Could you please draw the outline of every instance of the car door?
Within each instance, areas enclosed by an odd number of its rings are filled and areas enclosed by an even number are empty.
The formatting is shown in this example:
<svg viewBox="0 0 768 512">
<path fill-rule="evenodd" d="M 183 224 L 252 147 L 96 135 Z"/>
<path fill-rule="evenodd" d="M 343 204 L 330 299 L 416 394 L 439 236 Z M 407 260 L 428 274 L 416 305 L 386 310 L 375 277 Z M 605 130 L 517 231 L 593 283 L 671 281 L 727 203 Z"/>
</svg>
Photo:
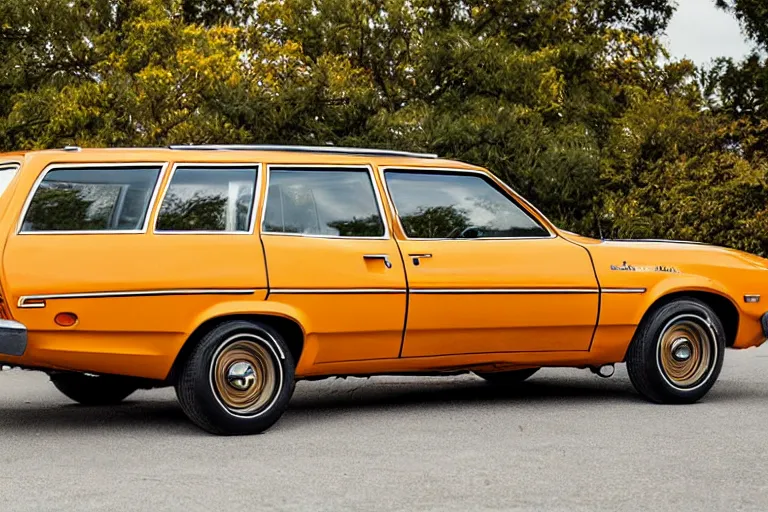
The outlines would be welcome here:
<svg viewBox="0 0 768 512">
<path fill-rule="evenodd" d="M 391 358 L 397 358 L 401 346 L 407 299 L 403 264 L 395 241 L 390 234 L 374 175 L 369 166 L 276 166 L 268 166 L 268 184 L 261 233 L 267 263 L 270 291 L 269 300 L 279 301 L 299 310 L 307 318 L 305 350 L 313 354 L 314 363 Z"/>
<path fill-rule="evenodd" d="M 402 352 L 403 358 L 469 353 L 588 350 L 597 320 L 599 292 L 590 258 L 586 250 L 554 235 L 515 199 L 501 184 L 484 173 L 471 171 L 390 168 L 383 170 L 384 181 L 399 221 L 398 243 L 404 257 L 409 288 L 408 318 Z"/>
</svg>

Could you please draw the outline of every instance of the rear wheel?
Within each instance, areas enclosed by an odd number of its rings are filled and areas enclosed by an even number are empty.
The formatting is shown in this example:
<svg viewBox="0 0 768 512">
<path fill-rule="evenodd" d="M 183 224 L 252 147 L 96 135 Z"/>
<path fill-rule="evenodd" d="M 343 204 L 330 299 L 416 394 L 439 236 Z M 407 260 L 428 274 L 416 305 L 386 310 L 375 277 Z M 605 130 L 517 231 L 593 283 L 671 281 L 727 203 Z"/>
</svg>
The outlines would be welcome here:
<svg viewBox="0 0 768 512">
<path fill-rule="evenodd" d="M 94 376 L 76 373 L 51 374 L 51 380 L 54 386 L 67 397 L 83 405 L 92 406 L 114 405 L 121 402 L 139 388 L 135 380 L 128 377 L 112 376 L 107 375 L 101 376 Z"/>
<path fill-rule="evenodd" d="M 528 368 L 526 369 L 514 370 L 508 371 L 487 373 L 479 372 L 475 372 L 476 375 L 495 385 L 502 386 L 513 386 L 526 380 L 540 370 L 540 368 Z"/>
<path fill-rule="evenodd" d="M 640 325 L 627 353 L 627 368 L 631 381 L 638 392 L 648 400 L 659 403 L 693 403 L 704 397 L 717 380 L 722 367 L 725 347 L 724 327 L 713 310 L 703 302 L 690 298 L 676 300 L 659 307 Z"/>
<path fill-rule="evenodd" d="M 175 386 L 177 396 L 184 412 L 196 425 L 211 433 L 223 435 L 260 433 L 272 426 L 283 414 L 293 393 L 295 383 L 293 358 L 285 342 L 278 332 L 264 324 L 246 321 L 231 321 L 219 325 L 203 337 L 194 349 L 185 363 Z"/>
</svg>

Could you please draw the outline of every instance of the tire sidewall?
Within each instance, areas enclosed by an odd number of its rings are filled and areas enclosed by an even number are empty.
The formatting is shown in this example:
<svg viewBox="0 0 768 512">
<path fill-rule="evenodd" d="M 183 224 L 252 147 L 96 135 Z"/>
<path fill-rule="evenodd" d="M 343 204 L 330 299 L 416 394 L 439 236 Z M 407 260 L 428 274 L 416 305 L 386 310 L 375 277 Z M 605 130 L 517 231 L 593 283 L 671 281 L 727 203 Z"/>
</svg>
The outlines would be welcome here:
<svg viewBox="0 0 768 512">
<path fill-rule="evenodd" d="M 716 382 L 722 367 L 725 349 L 725 338 L 724 329 L 721 322 L 715 313 L 705 304 L 693 299 L 680 299 L 660 307 L 650 320 L 643 346 L 645 354 L 647 376 L 652 386 L 662 393 L 667 400 L 683 402 L 693 402 L 704 396 Z M 681 388 L 673 384 L 671 380 L 666 376 L 659 358 L 659 346 L 661 342 L 661 336 L 671 321 L 682 316 L 696 317 L 697 321 L 702 322 L 708 334 L 714 334 L 715 338 L 712 350 L 716 351 L 711 367 L 707 371 L 706 376 L 697 384 L 690 388 Z"/>
<path fill-rule="evenodd" d="M 197 360 L 197 371 L 194 377 L 194 398 L 210 423 L 214 425 L 224 434 L 240 434 L 259 433 L 268 428 L 278 420 L 285 410 L 293 392 L 295 367 L 292 356 L 281 336 L 276 331 L 265 325 L 242 321 L 223 324 L 204 337 L 195 356 Z M 265 408 L 249 415 L 238 415 L 227 409 L 221 401 L 213 383 L 213 372 L 212 367 L 217 356 L 226 346 L 238 340 L 240 335 L 252 335 L 258 337 L 249 341 L 256 341 L 267 349 L 273 359 L 278 375 L 278 390 Z"/>
</svg>

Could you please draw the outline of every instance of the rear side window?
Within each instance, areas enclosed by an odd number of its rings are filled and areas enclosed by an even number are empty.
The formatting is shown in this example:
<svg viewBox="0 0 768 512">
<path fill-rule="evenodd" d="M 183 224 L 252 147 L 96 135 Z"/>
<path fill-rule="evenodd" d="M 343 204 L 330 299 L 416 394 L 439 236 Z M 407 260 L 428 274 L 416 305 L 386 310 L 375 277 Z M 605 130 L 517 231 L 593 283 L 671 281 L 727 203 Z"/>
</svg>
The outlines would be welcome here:
<svg viewBox="0 0 768 512">
<path fill-rule="evenodd" d="M 19 168 L 19 164 L 0 164 L 0 195 L 2 195 L 6 190 L 15 176 Z"/>
<path fill-rule="evenodd" d="M 456 172 L 435 172 L 425 173 L 409 171 L 386 171 L 385 176 L 386 183 L 406 234 L 410 238 L 433 239 L 503 238 L 549 237 L 549 232 L 527 213 L 511 198 L 504 193 L 491 180 L 479 175 Z"/>
<path fill-rule="evenodd" d="M 30 201 L 21 229 L 21 233 L 40 232 L 79 232 L 104 231 L 139 232 L 144 230 L 150 202 L 162 168 L 158 166 L 80 167 L 54 168 L 46 173 Z"/>
<path fill-rule="evenodd" d="M 231 232 L 250 232 L 251 228 L 257 173 L 257 168 L 253 166 L 234 167 L 204 166 L 178 166 L 175 171 L 161 206 L 156 224 L 156 231 L 177 232 Z"/>
<path fill-rule="evenodd" d="M 276 233 L 347 237 L 383 237 L 385 231 L 369 170 L 343 168 L 299 169 L 271 168 L 263 229 L 264 233 Z"/>
</svg>

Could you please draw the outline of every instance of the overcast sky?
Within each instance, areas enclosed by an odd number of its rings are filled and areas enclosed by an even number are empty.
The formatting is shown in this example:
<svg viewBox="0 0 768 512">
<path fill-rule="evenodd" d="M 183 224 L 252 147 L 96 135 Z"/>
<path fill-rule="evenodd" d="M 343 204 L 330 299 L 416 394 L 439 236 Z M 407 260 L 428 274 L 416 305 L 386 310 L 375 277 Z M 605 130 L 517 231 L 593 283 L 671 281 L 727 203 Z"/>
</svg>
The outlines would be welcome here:
<svg viewBox="0 0 768 512">
<path fill-rule="evenodd" d="M 751 46 L 746 40 L 735 17 L 714 7 L 714 0 L 678 0 L 679 6 L 668 28 L 665 41 L 672 57 L 677 59 L 686 57 L 692 60 L 698 65 L 709 64 L 712 59 L 719 56 L 726 56 L 738 59 L 749 53 Z"/>
</svg>

